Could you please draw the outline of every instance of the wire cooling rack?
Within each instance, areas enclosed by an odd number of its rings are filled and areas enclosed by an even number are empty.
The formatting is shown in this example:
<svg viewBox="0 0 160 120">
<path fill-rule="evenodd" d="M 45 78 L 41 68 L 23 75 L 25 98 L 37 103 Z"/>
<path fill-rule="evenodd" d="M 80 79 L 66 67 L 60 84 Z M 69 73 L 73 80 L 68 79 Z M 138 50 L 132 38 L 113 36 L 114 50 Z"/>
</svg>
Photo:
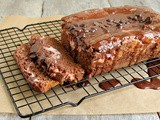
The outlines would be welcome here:
<svg viewBox="0 0 160 120">
<path fill-rule="evenodd" d="M 0 30 L 0 48 L 1 52 L 0 57 L 0 63 L 1 75 L 8 92 L 16 110 L 19 116 L 24 118 L 33 116 L 34 115 L 58 108 L 68 105 L 74 106 L 78 106 L 82 101 L 91 97 L 95 96 L 111 91 L 128 86 L 141 81 L 147 80 L 152 78 L 148 76 L 147 71 L 146 63 L 156 61 L 154 60 L 140 63 L 136 65 L 125 68 L 120 69 L 106 74 L 96 76 L 89 80 L 89 84 L 87 86 L 75 87 L 72 85 L 66 85 L 64 86 L 60 85 L 51 89 L 47 93 L 41 94 L 36 92 L 31 89 L 21 73 L 13 58 L 13 53 L 17 46 L 27 43 L 32 34 L 38 34 L 46 36 L 50 36 L 60 40 L 60 35 L 61 23 L 60 19 L 55 21 L 52 21 L 40 23 L 32 24 L 28 25 L 22 29 L 16 28 L 16 27 Z M 112 87 L 107 90 L 102 90 L 98 85 L 102 80 L 106 80 Z M 120 84 L 114 87 L 110 81 L 112 79 L 120 79 Z M 134 82 L 130 81 L 135 77 L 141 78 L 141 80 Z M 77 95 L 74 100 L 72 99 L 75 94 Z M 77 84 L 79 84 L 87 80 L 83 80 Z M 158 73 L 157 75 L 151 77 L 154 77 L 160 76 Z M 64 107 L 60 109 L 65 109 Z M 160 59 L 155 59 L 158 60 Z"/>
</svg>

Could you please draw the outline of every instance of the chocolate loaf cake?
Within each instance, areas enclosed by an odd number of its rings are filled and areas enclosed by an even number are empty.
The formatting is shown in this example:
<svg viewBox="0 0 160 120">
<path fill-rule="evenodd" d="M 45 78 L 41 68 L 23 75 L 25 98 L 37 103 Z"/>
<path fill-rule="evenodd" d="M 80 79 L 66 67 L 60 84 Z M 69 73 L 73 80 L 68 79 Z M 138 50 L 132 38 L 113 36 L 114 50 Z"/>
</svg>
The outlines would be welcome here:
<svg viewBox="0 0 160 120">
<path fill-rule="evenodd" d="M 14 57 L 20 69 L 26 80 L 32 89 L 38 92 L 42 92 L 43 93 L 47 91 L 51 88 L 59 84 L 59 82 L 52 79 L 38 68 L 38 66 L 36 66 L 34 62 L 33 62 L 29 56 L 30 50 L 29 46 L 27 45 L 22 45 L 20 46 L 16 49 L 14 53 Z"/>
<path fill-rule="evenodd" d="M 94 9 L 73 14 L 62 18 L 63 23 L 62 26 L 62 43 L 64 46 L 71 54 L 77 63 L 81 64 L 85 70 L 88 77 L 89 77 L 106 72 L 109 72 L 113 70 L 135 64 L 142 61 L 158 57 L 160 57 L 160 15 L 152 10 L 145 7 L 129 6 L 125 6 L 121 7 L 109 8 Z"/>
<path fill-rule="evenodd" d="M 82 69 L 80 65 L 76 64 L 67 52 L 60 43 L 52 38 L 48 37 L 42 37 L 39 35 L 32 35 L 32 36 L 29 42 L 30 47 L 30 57 L 35 60 L 38 65 L 39 66 L 52 78 L 56 80 L 61 84 L 68 81 L 69 82 L 76 82 L 80 80 L 82 80 L 84 74 L 84 70 Z"/>
</svg>

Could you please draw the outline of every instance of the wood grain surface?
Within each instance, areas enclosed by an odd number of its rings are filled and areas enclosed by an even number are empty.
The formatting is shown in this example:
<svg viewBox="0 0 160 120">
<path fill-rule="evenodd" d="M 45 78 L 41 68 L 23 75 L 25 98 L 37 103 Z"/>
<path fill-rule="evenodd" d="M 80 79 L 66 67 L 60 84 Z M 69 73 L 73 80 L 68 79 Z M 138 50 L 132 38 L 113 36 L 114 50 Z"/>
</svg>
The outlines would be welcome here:
<svg viewBox="0 0 160 120">
<path fill-rule="evenodd" d="M 112 7 L 126 5 L 134 5 L 147 6 L 159 12 L 160 12 L 160 0 L 0 0 L 0 22 L 2 21 L 4 16 L 17 15 L 21 15 L 31 17 L 40 17 L 58 15 L 66 15 L 74 13 L 80 11 L 88 9 L 106 7 Z M 84 116 L 58 116 L 48 115 L 50 116 L 42 115 L 38 115 L 31 118 L 34 120 L 46 120 L 44 119 L 51 120 L 49 119 L 56 120 L 106 120 L 159 120 L 159 113 L 154 113 L 150 114 L 144 114 L 116 115 L 112 115 Z M 18 116 L 14 114 L 0 114 L 0 120 L 19 120 L 22 119 Z"/>
</svg>

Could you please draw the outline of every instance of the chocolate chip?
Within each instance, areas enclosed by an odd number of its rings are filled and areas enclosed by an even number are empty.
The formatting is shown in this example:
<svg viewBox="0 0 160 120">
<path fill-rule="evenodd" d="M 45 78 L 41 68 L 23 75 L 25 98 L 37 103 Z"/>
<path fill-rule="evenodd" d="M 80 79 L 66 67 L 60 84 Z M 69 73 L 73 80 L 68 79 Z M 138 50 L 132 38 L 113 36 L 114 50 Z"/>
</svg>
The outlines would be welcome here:
<svg viewBox="0 0 160 120">
<path fill-rule="evenodd" d="M 128 21 L 126 21 L 125 24 L 130 24 L 130 22 Z"/>
<path fill-rule="evenodd" d="M 119 22 L 116 26 L 121 29 L 123 28 L 122 24 L 120 23 Z"/>
<path fill-rule="evenodd" d="M 109 29 L 108 31 L 106 28 L 105 33 L 109 33 Z"/>
<path fill-rule="evenodd" d="M 77 37 L 81 39 L 86 37 L 86 34 L 84 33 L 81 34 Z"/>
<path fill-rule="evenodd" d="M 73 26 L 71 26 L 67 29 L 70 31 L 75 29 L 77 27 Z"/>
<path fill-rule="evenodd" d="M 122 26 L 122 23 L 117 23 L 117 26 Z"/>
<path fill-rule="evenodd" d="M 85 29 L 84 32 L 87 33 L 90 31 L 87 29 Z"/>
<path fill-rule="evenodd" d="M 106 27 L 111 27 L 108 25 L 103 25 Z"/>
<path fill-rule="evenodd" d="M 115 20 L 112 22 L 117 23 L 121 22 L 119 21 L 121 20 Z"/>
<path fill-rule="evenodd" d="M 136 16 L 138 21 L 141 22 L 144 20 L 142 18 L 141 15 L 134 15 Z"/>
<path fill-rule="evenodd" d="M 38 58 L 37 57 L 35 53 L 31 53 L 29 56 L 33 62 L 36 62 Z"/>
<path fill-rule="evenodd" d="M 64 82 L 63 86 L 69 86 L 70 83 L 71 85 L 71 83 L 67 81 L 65 82 Z"/>
<path fill-rule="evenodd" d="M 47 65 L 44 59 L 43 59 L 40 61 L 42 65 L 43 66 L 47 67 Z"/>
<path fill-rule="evenodd" d="M 18 43 L 19 44 L 15 44 L 18 46 L 22 45 Z"/>
<path fill-rule="evenodd" d="M 146 25 L 142 25 L 142 29 L 145 30 L 152 30 L 156 29 L 152 26 L 148 25 L 144 24 Z"/>
<path fill-rule="evenodd" d="M 81 24 L 80 27 L 86 27 L 86 24 Z"/>
<path fill-rule="evenodd" d="M 83 43 L 81 39 L 82 39 L 81 35 L 79 36 L 77 36 L 76 39 L 78 43 L 78 45 L 83 45 Z"/>
<path fill-rule="evenodd" d="M 37 56 L 35 55 L 37 54 L 33 53 L 29 55 L 31 59 L 32 58 L 35 58 Z"/>
<path fill-rule="evenodd" d="M 111 20 L 109 19 L 106 20 L 107 22 L 111 22 Z"/>
<path fill-rule="evenodd" d="M 71 31 L 72 29 L 71 25 L 69 28 L 68 26 L 68 30 Z"/>
<path fill-rule="evenodd" d="M 102 25 L 98 27 L 105 29 L 107 28 L 103 25 Z"/>
<path fill-rule="evenodd" d="M 147 24 L 151 24 L 152 22 L 152 18 L 150 17 L 148 17 L 143 21 Z"/>
<path fill-rule="evenodd" d="M 129 16 L 126 18 L 131 19 L 133 18 Z"/>
<path fill-rule="evenodd" d="M 77 36 L 77 31 L 73 30 L 72 29 L 71 33 L 76 36 Z"/>
<path fill-rule="evenodd" d="M 98 26 L 100 24 L 97 22 L 92 23 L 95 25 L 93 26 Z"/>
<path fill-rule="evenodd" d="M 138 18 L 142 17 L 141 16 L 141 14 L 134 15 Z"/>
<path fill-rule="evenodd" d="M 137 17 L 136 16 L 132 18 L 133 21 L 137 21 Z"/>
<path fill-rule="evenodd" d="M 104 32 L 104 33 L 108 33 L 109 32 L 105 26 L 100 26 L 101 28 Z"/>
<path fill-rule="evenodd" d="M 86 28 L 81 29 L 84 31 L 82 32 L 88 33 L 90 31 Z"/>
<path fill-rule="evenodd" d="M 82 32 L 82 29 L 81 28 L 77 28 L 76 30 L 75 28 L 75 31 Z"/>
<path fill-rule="evenodd" d="M 136 20 L 138 20 L 139 17 L 135 15 L 134 18 Z"/>
<path fill-rule="evenodd" d="M 90 32 L 94 32 L 98 29 L 95 28 L 92 28 L 91 27 Z"/>
<path fill-rule="evenodd" d="M 121 21 L 120 19 L 119 23 L 123 23 L 122 19 Z"/>
<path fill-rule="evenodd" d="M 78 27 L 78 24 L 74 24 L 75 27 Z"/>
</svg>

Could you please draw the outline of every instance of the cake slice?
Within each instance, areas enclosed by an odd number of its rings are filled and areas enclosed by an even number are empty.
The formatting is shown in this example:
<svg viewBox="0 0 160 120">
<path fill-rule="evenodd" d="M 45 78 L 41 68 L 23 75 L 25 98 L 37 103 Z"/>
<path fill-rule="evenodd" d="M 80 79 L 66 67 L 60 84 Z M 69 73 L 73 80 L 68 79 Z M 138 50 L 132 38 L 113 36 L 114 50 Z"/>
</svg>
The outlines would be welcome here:
<svg viewBox="0 0 160 120">
<path fill-rule="evenodd" d="M 30 57 L 37 63 L 39 67 L 41 67 L 43 71 L 47 73 L 49 76 L 55 80 L 56 80 L 61 84 L 63 84 L 65 82 L 76 82 L 80 80 L 82 80 L 84 74 L 84 70 L 82 69 L 80 65 L 76 64 L 69 54 L 58 41 L 52 38 L 48 37 L 42 37 L 39 35 L 32 35 L 32 36 L 29 42 L 30 48 Z"/>
<path fill-rule="evenodd" d="M 67 50 L 69 51 L 76 62 L 82 65 L 86 72 L 87 77 L 91 77 L 95 75 L 111 71 L 117 69 L 135 64 L 142 61 L 158 57 L 160 57 L 160 15 L 152 10 L 148 8 L 144 7 L 130 6 L 122 6 L 124 7 L 106 8 L 94 9 L 81 12 L 70 15 L 62 18 L 63 23 L 62 26 L 62 43 Z"/>
<path fill-rule="evenodd" d="M 43 93 L 46 92 L 53 87 L 59 84 L 59 82 L 53 79 L 52 79 L 38 68 L 39 67 L 33 62 L 29 56 L 30 50 L 29 46 L 26 44 L 24 44 L 20 46 L 15 50 L 14 55 L 14 57 L 23 75 L 31 88 L 36 91 L 39 92 Z"/>
</svg>

